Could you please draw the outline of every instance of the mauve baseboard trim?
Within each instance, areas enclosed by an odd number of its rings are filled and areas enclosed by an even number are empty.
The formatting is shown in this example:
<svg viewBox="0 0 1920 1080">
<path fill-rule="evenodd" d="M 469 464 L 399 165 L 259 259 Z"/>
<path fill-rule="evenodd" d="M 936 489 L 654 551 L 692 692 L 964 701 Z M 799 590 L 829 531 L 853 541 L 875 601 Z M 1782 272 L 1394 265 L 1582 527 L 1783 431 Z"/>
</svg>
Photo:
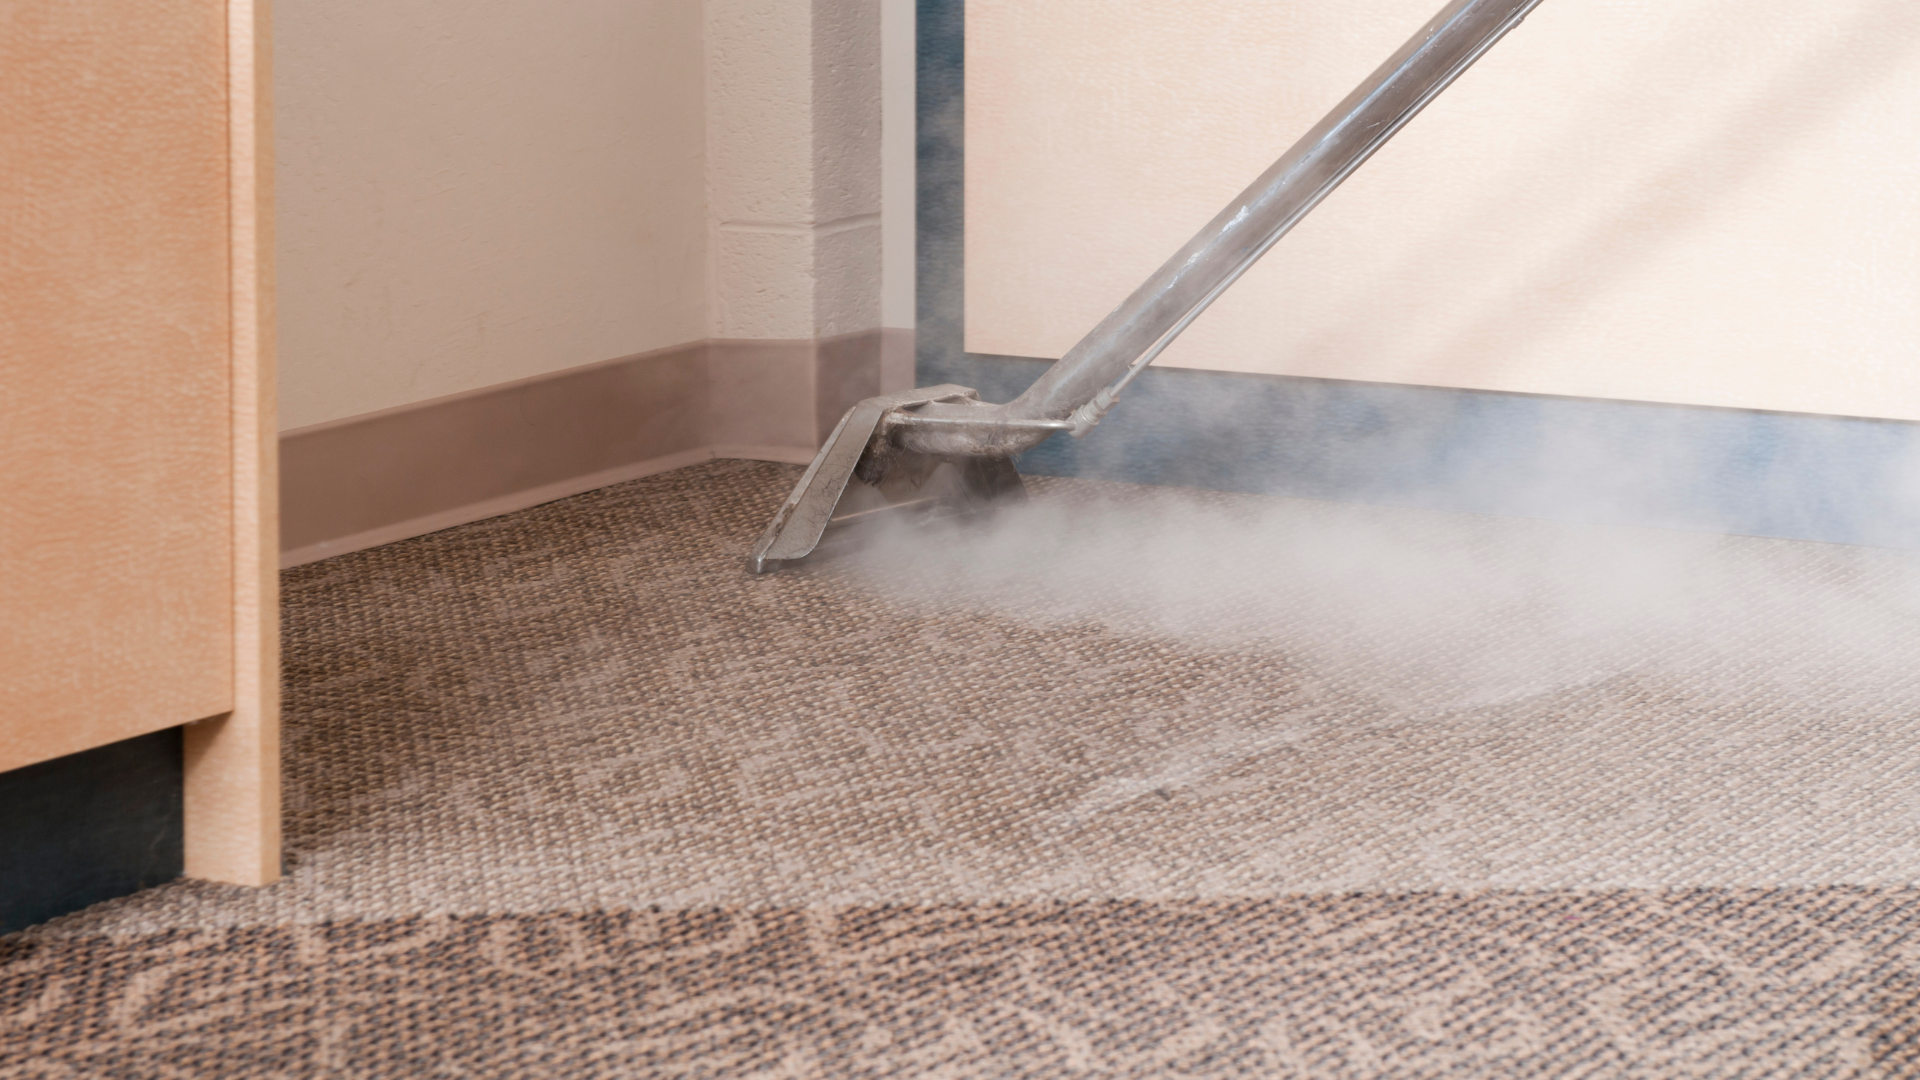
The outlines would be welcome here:
<svg viewBox="0 0 1920 1080">
<path fill-rule="evenodd" d="M 708 448 L 699 448 L 516 491 L 504 495 L 281 552 L 281 569 L 288 569 L 332 557 L 404 540 L 513 512 L 600 488 L 695 464 L 721 456 L 753 457 L 747 454 L 719 454 Z"/>
<path fill-rule="evenodd" d="M 701 340 L 282 432 L 281 442 L 282 569 L 430 533 L 718 457 L 806 464 L 846 407 L 911 377 L 912 330 L 876 329 L 815 340 Z"/>
<path fill-rule="evenodd" d="M 707 457 L 767 461 L 803 465 L 810 464 L 817 451 L 799 448 L 738 444 L 716 444 Z"/>
</svg>

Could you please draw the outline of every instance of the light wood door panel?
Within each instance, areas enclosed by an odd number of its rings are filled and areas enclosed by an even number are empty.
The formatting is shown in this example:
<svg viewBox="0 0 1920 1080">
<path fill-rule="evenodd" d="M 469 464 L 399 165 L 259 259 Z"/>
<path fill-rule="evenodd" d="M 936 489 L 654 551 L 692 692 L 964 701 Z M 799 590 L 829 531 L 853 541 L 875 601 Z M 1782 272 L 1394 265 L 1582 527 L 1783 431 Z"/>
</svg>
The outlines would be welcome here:
<svg viewBox="0 0 1920 1080">
<path fill-rule="evenodd" d="M 0 12 L 0 770 L 230 711 L 234 706 L 234 461 L 227 3 L 222 0 L 5 0 Z"/>
</svg>

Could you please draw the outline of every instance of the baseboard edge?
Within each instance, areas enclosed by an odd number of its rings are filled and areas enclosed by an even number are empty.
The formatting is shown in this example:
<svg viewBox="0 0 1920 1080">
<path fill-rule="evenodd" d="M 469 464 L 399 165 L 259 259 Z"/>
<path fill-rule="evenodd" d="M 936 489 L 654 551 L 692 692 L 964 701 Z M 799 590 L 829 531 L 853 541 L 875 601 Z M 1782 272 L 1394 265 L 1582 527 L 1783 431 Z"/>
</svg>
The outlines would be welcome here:
<svg viewBox="0 0 1920 1080">
<path fill-rule="evenodd" d="M 753 460 L 805 465 L 811 463 L 817 451 L 813 449 L 793 447 L 720 444 L 711 447 L 711 456 L 715 458 Z"/>
<path fill-rule="evenodd" d="M 710 448 L 701 447 L 523 489 L 515 492 L 281 552 L 280 567 L 284 570 L 513 512 L 600 488 L 707 461 L 721 455 Z"/>
</svg>

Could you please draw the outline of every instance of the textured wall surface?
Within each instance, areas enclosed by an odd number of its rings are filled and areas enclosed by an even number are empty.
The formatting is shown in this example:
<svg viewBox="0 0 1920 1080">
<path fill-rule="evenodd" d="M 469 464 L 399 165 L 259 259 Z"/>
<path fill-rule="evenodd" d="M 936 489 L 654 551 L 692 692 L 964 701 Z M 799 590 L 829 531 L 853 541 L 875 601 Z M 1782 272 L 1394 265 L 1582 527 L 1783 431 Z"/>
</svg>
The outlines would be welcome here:
<svg viewBox="0 0 1920 1080">
<path fill-rule="evenodd" d="M 1668 5 L 1547 2 L 1280 245 L 1166 354 L 1161 364 L 1254 372 L 1914 419 L 1920 415 L 1920 163 L 1920 7 L 1897 0 L 1688 0 Z M 971 0 L 967 6 L 966 346 L 974 352 L 1056 357 L 1427 18 L 1439 0 L 1356 0 L 1336 5 L 1224 0 L 1130 7 L 1123 20 L 1095 0 Z"/>
<path fill-rule="evenodd" d="M 700 0 L 579 0 L 558 6 L 525 0 L 280 0 L 276 7 L 282 424 L 292 428 L 698 339 L 706 336 L 702 33 Z"/>
<path fill-rule="evenodd" d="M 710 333 L 719 339 L 799 339 L 852 333 L 878 326 L 881 263 L 880 76 L 880 0 L 706 0 L 708 211 L 712 236 Z"/>
</svg>

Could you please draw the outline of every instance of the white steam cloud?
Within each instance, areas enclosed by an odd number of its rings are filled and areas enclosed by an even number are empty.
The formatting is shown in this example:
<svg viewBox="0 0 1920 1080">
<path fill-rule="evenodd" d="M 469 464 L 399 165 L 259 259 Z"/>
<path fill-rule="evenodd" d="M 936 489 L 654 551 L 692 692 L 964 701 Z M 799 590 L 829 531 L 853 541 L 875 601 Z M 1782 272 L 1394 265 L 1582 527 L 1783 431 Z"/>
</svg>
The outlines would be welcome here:
<svg viewBox="0 0 1920 1080">
<path fill-rule="evenodd" d="M 1120 632 L 1172 637 L 1204 647 L 1256 647 L 1334 678 L 1363 680 L 1377 694 L 1400 694 L 1428 709 L 1502 702 L 1630 673 L 1681 676 L 1697 689 L 1709 684 L 1819 699 L 1827 708 L 1856 695 L 1887 695 L 1907 685 L 1920 653 L 1920 560 L 1911 552 L 1640 528 L 1615 527 L 1030 477 L 1034 500 L 969 525 L 895 525 L 828 569 L 900 603 L 973 611 L 1036 625 L 1099 624 Z"/>
</svg>

